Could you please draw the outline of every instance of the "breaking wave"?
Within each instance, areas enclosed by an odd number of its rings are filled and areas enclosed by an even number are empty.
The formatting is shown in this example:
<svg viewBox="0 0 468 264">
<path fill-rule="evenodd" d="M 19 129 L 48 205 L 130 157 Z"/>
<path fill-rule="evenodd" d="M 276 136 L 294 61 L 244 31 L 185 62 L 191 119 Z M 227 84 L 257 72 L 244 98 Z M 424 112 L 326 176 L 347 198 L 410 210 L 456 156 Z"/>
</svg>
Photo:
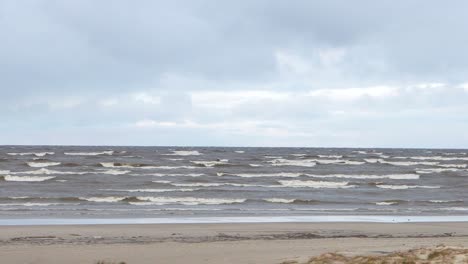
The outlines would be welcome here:
<svg viewBox="0 0 468 264">
<path fill-rule="evenodd" d="M 7 175 L 3 176 L 3 177 L 5 181 L 24 182 L 40 182 L 48 180 L 55 178 L 55 176 L 21 176 Z"/>
<path fill-rule="evenodd" d="M 170 204 L 193 205 L 216 205 L 227 204 L 242 203 L 246 201 L 246 199 L 232 199 L 210 198 L 205 198 L 183 197 L 136 197 L 140 202 L 130 202 L 130 204 L 135 205 L 166 205 Z"/>
<path fill-rule="evenodd" d="M 114 153 L 114 151 L 104 151 L 100 152 L 67 152 L 63 153 L 66 155 L 77 156 L 90 156 L 107 155 L 113 155 Z"/>
<path fill-rule="evenodd" d="M 392 185 L 378 184 L 376 185 L 378 188 L 389 189 L 397 190 L 410 189 L 418 188 L 429 189 L 437 189 L 441 187 L 439 186 L 429 186 L 411 185 Z"/>
<path fill-rule="evenodd" d="M 47 155 L 53 155 L 56 153 L 52 152 L 26 152 L 22 153 L 7 153 L 7 155 L 16 156 L 26 156 L 33 155 L 37 157 L 43 157 Z"/>
<path fill-rule="evenodd" d="M 197 151 L 172 151 L 172 153 L 170 154 L 165 154 L 163 155 L 167 155 L 184 156 L 196 156 L 203 155 L 203 154 Z"/>
<path fill-rule="evenodd" d="M 52 166 L 56 166 L 62 164 L 59 162 L 28 162 L 27 164 L 29 167 L 40 168 Z"/>
<path fill-rule="evenodd" d="M 294 187 L 299 188 L 303 187 L 314 188 L 349 188 L 356 187 L 353 185 L 348 185 L 348 182 L 337 182 L 317 181 L 310 181 L 290 180 L 279 180 L 281 181 L 277 181 L 282 185 L 288 187 Z"/>
</svg>

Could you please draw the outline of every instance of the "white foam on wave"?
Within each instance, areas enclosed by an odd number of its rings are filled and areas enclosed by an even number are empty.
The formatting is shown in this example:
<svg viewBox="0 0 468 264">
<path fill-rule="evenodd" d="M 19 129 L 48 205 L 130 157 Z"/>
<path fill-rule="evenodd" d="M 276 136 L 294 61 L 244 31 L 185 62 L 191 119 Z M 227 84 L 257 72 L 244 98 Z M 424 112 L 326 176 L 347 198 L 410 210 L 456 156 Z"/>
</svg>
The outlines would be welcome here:
<svg viewBox="0 0 468 264">
<path fill-rule="evenodd" d="M 428 165 L 430 166 L 437 165 L 440 163 L 438 162 L 422 162 L 404 161 L 389 161 L 382 159 L 363 159 L 368 163 L 375 163 L 388 164 L 396 166 L 407 166 L 424 165 Z"/>
<path fill-rule="evenodd" d="M 440 173 L 443 172 L 455 172 L 460 171 L 460 169 L 454 168 L 425 168 L 423 169 L 417 169 L 416 172 L 420 174 Z"/>
<path fill-rule="evenodd" d="M 239 150 L 233 152 L 240 154 L 241 154 L 245 153 L 245 151 Z"/>
<path fill-rule="evenodd" d="M 300 160 L 293 160 L 278 158 L 279 159 L 274 159 L 268 162 L 272 163 L 273 166 L 293 166 L 308 167 L 312 167 L 316 166 L 316 164 L 315 160 L 310 160 L 306 159 Z"/>
<path fill-rule="evenodd" d="M 132 174 L 132 176 L 146 176 L 165 177 L 198 177 L 206 175 L 202 173 L 188 173 L 184 174 L 180 173 L 174 173 L 170 174 L 166 173 L 149 173 L 147 174 Z"/>
<path fill-rule="evenodd" d="M 279 173 L 231 173 L 233 174 L 223 173 L 217 175 L 219 176 L 228 175 L 242 177 L 246 178 L 259 177 L 298 177 L 304 174 L 300 173 L 293 173 L 281 172 Z"/>
<path fill-rule="evenodd" d="M 296 200 L 294 199 L 275 198 L 268 198 L 266 199 L 262 199 L 265 201 L 272 203 L 292 203 Z"/>
<path fill-rule="evenodd" d="M 317 155 L 318 157 L 323 158 L 339 159 L 343 158 L 343 156 L 341 155 Z"/>
<path fill-rule="evenodd" d="M 181 158 L 166 158 L 166 160 L 175 161 L 182 161 L 185 159 Z"/>
<path fill-rule="evenodd" d="M 68 175 L 72 174 L 74 175 L 91 174 L 95 172 L 88 172 L 90 171 L 83 172 L 79 172 L 63 171 L 59 171 L 51 170 L 46 168 L 42 168 L 37 170 L 31 171 L 12 172 L 9 174 L 22 174 L 41 175 L 60 174 L 64 175 Z"/>
<path fill-rule="evenodd" d="M 411 157 L 394 157 L 400 159 L 404 159 L 423 160 L 431 160 L 448 161 L 454 161 L 459 160 L 464 161 L 468 161 L 468 157 L 452 157 L 434 156 L 413 156 Z"/>
<path fill-rule="evenodd" d="M 5 181 L 24 182 L 40 182 L 48 180 L 55 178 L 55 176 L 21 176 L 9 175 L 5 175 L 4 178 Z"/>
<path fill-rule="evenodd" d="M 467 164 L 440 164 L 436 166 L 447 168 L 467 168 L 468 166 Z"/>
<path fill-rule="evenodd" d="M 129 197 L 120 197 L 110 196 L 108 197 L 81 197 L 78 199 L 92 202 L 104 202 L 108 203 L 124 201 L 123 200 Z"/>
<path fill-rule="evenodd" d="M 413 189 L 417 188 L 430 189 L 437 189 L 441 187 L 439 186 L 429 186 L 411 185 L 388 185 L 380 184 L 375 186 L 379 187 L 377 188 L 390 189 L 396 190 Z"/>
<path fill-rule="evenodd" d="M 66 155 L 79 156 L 90 156 L 107 155 L 113 155 L 114 151 L 103 151 L 101 152 L 67 152 L 63 153 Z"/>
<path fill-rule="evenodd" d="M 264 158 L 271 159 L 281 159 L 284 157 L 280 156 L 264 156 Z"/>
<path fill-rule="evenodd" d="M 258 164 L 249 164 L 249 166 L 254 167 L 261 167 L 264 165 Z"/>
<path fill-rule="evenodd" d="M 429 200 L 429 202 L 434 203 L 451 203 L 460 202 L 464 202 L 460 200 Z"/>
<path fill-rule="evenodd" d="M 349 188 L 356 187 L 353 185 L 348 185 L 348 182 L 337 182 L 317 181 L 311 181 L 291 180 L 280 180 L 279 183 L 284 186 L 289 187 L 302 188 L 300 187 L 317 188 Z"/>
<path fill-rule="evenodd" d="M 163 155 L 167 155 L 184 156 L 195 156 L 204 155 L 198 151 L 172 151 L 172 153 L 170 154 L 165 154 Z"/>
<path fill-rule="evenodd" d="M 338 159 L 313 159 L 315 160 L 310 160 L 316 162 L 319 164 L 329 164 L 346 165 L 360 165 L 365 164 L 365 162 L 357 161 L 346 160 Z"/>
<path fill-rule="evenodd" d="M 396 202 L 377 202 L 374 204 L 378 205 L 385 206 L 399 204 Z"/>
<path fill-rule="evenodd" d="M 166 192 L 192 192 L 198 190 L 198 189 L 181 188 L 179 189 L 102 189 L 100 190 L 107 191 L 128 192 L 138 192 L 136 193 L 143 192 L 157 193 Z"/>
<path fill-rule="evenodd" d="M 43 157 L 47 155 L 53 155 L 56 153 L 52 152 L 26 152 L 22 153 L 7 153 L 7 155 L 16 156 L 26 156 L 33 155 L 37 157 Z"/>
<path fill-rule="evenodd" d="M 62 164 L 59 162 L 28 162 L 27 164 L 29 167 L 40 168 L 52 166 L 56 166 Z"/>
<path fill-rule="evenodd" d="M 164 180 L 160 180 L 158 181 L 153 181 L 151 182 L 158 183 L 165 184 L 169 184 L 172 182 L 170 181 Z"/>
<path fill-rule="evenodd" d="M 49 206 L 69 205 L 79 205 L 79 203 L 39 203 L 27 202 L 25 203 L 10 203 L 0 204 L 0 206 L 21 206 L 32 207 Z"/>
<path fill-rule="evenodd" d="M 211 161 L 189 161 L 195 164 L 200 165 L 207 167 L 213 167 L 217 165 L 224 165 L 229 164 L 228 161 L 230 160 L 226 159 L 219 159 L 221 160 Z"/>
<path fill-rule="evenodd" d="M 123 175 L 128 173 L 131 171 L 125 171 L 119 170 L 112 169 L 104 171 L 103 171 L 98 174 L 118 175 Z"/>
<path fill-rule="evenodd" d="M 210 198 L 206 198 L 184 197 L 137 197 L 137 199 L 144 202 L 130 202 L 130 204 L 137 205 L 163 205 L 172 204 L 193 205 L 214 205 L 227 204 L 242 203 L 246 201 L 246 199 L 232 199 Z"/>
<path fill-rule="evenodd" d="M 362 175 L 356 174 L 358 175 L 338 174 L 320 175 L 308 174 L 303 174 L 310 177 L 319 178 L 340 178 L 361 179 L 393 179 L 408 180 L 412 180 L 419 179 L 420 176 L 417 174 L 397 174 L 377 175 Z"/>
</svg>

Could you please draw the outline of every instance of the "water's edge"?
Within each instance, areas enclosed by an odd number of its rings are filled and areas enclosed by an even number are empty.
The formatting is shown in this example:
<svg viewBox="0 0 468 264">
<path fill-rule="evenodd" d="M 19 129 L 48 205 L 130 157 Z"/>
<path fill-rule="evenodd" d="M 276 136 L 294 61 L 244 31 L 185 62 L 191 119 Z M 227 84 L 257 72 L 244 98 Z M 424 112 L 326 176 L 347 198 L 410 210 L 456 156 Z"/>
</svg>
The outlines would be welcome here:
<svg viewBox="0 0 468 264">
<path fill-rule="evenodd" d="M 403 216 L 379 215 L 372 216 L 346 215 L 342 216 L 334 215 L 332 216 L 296 216 L 240 217 L 202 217 L 180 218 L 88 218 L 70 218 L 16 219 L 0 219 L 0 226 L 21 226 L 54 225 L 103 225 L 126 224 L 193 224 L 236 223 L 334 223 L 366 222 L 381 223 L 423 223 L 446 222 L 468 222 L 468 215 L 448 216 Z"/>
</svg>

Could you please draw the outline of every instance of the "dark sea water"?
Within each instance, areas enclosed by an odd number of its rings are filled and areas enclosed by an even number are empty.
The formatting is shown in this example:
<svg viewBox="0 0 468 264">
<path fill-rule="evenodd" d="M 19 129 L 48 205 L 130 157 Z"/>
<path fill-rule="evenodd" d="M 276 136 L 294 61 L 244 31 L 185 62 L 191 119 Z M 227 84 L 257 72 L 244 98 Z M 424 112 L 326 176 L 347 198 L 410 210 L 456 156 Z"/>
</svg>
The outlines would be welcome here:
<svg viewBox="0 0 468 264">
<path fill-rule="evenodd" d="M 468 150 L 378 149 L 277 148 L 167 147 L 81 147 L 59 146 L 0 146 L 0 218 L 90 218 L 224 216 L 273 216 L 358 215 L 468 215 Z"/>
</svg>

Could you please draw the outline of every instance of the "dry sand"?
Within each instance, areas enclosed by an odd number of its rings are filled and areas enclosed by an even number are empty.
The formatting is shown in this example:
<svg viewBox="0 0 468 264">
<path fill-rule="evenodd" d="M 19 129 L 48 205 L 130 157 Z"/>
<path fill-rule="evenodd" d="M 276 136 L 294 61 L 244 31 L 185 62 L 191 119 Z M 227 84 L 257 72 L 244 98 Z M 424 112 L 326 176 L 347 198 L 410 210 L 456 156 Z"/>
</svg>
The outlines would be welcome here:
<svg viewBox="0 0 468 264">
<path fill-rule="evenodd" d="M 397 250 L 405 250 L 425 246 L 435 246 L 439 244 L 468 247 L 468 223 L 405 223 L 395 224 L 373 223 L 310 223 L 226 224 L 179 224 L 113 225 L 51 226 L 0 226 L 0 264 L 28 263 L 61 264 L 72 264 L 77 263 L 92 264 L 99 260 L 124 261 L 129 264 L 162 263 L 184 264 L 215 263 L 238 263 L 272 264 L 290 260 L 306 261 L 309 257 L 328 252 L 338 252 L 346 255 L 369 254 L 383 254 Z"/>
</svg>

